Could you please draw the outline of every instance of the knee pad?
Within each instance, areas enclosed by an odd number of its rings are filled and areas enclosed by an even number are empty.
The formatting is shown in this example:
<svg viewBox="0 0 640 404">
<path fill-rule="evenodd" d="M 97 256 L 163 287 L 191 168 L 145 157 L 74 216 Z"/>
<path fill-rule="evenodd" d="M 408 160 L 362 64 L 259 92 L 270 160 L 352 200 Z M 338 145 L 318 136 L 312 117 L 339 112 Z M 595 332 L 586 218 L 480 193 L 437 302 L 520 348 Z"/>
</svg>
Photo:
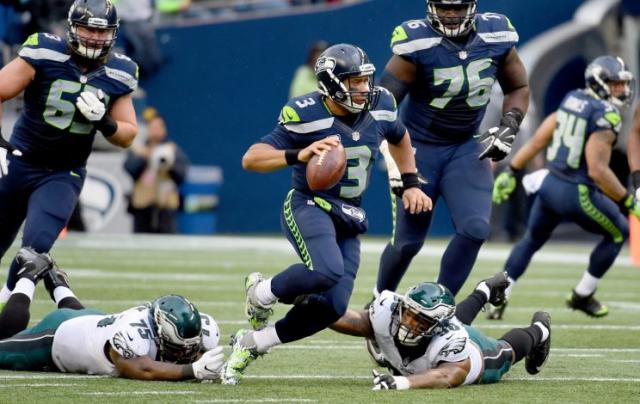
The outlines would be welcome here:
<svg viewBox="0 0 640 404">
<path fill-rule="evenodd" d="M 458 233 L 464 236 L 479 242 L 484 242 L 488 237 L 490 233 L 490 226 L 488 221 L 483 218 L 479 217 L 473 217 L 466 221 L 463 226 L 462 229 L 458 229 Z"/>
</svg>

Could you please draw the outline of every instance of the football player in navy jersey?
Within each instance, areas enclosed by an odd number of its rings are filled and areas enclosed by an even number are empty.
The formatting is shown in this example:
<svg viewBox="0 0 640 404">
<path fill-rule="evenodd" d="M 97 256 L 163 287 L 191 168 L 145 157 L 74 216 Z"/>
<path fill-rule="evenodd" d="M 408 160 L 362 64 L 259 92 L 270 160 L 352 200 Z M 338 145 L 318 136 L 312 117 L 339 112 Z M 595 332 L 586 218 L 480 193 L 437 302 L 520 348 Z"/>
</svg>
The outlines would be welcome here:
<svg viewBox="0 0 640 404">
<path fill-rule="evenodd" d="M 39 253 L 47 253 L 66 224 L 77 202 L 86 174 L 85 166 L 97 130 L 111 143 L 124 148 L 131 144 L 137 132 L 137 124 L 131 94 L 137 87 L 138 67 L 129 57 L 110 51 L 115 41 L 119 24 L 115 8 L 110 0 L 76 0 L 70 8 L 68 21 L 69 29 L 66 39 L 47 33 L 37 33 L 30 36 L 20 50 L 18 56 L 0 71 L 0 102 L 13 98 L 24 90 L 24 108 L 14 128 L 10 144 L 3 139 L 0 145 L 0 257 L 2 257 L 14 240 L 21 225 L 25 221 L 22 246 L 31 248 Z M 18 266 L 15 258 L 11 264 L 7 281 L 0 294 L 0 302 L 4 303 L 15 286 Z M 63 279 L 52 272 L 44 276 L 45 287 L 52 292 Z M 67 288 L 67 292 L 61 292 L 55 297 L 56 303 L 72 292 Z"/>
<path fill-rule="evenodd" d="M 328 327 L 345 313 L 353 287 L 360 260 L 360 235 L 367 230 L 367 215 L 360 206 L 361 196 L 368 184 L 372 165 L 377 155 L 380 141 L 385 138 L 402 174 L 403 185 L 402 200 L 405 208 L 413 215 L 431 209 L 431 200 L 419 189 L 420 177 L 416 170 L 409 135 L 397 118 L 395 99 L 389 92 L 373 85 L 374 67 L 362 49 L 349 44 L 338 44 L 327 49 L 320 56 L 315 67 L 319 90 L 291 100 L 283 108 L 276 128 L 249 148 L 243 158 L 243 167 L 249 171 L 266 172 L 293 166 L 292 188 L 286 197 L 281 217 L 283 231 L 302 261 L 267 279 L 259 273 L 252 273 L 245 279 L 246 315 L 254 330 L 239 330 L 232 339 L 233 351 L 224 370 L 223 383 L 237 384 L 250 363 L 274 346 L 302 339 Z M 306 164 L 313 155 L 335 147 L 340 143 L 344 146 L 347 162 L 345 174 L 337 185 L 324 191 L 311 191 L 306 180 Z M 273 306 L 277 301 L 294 305 L 284 317 L 273 325 L 267 325 Z"/>
<path fill-rule="evenodd" d="M 586 88 L 570 91 L 563 100 L 558 110 L 546 118 L 533 136 L 513 157 L 507 169 L 497 176 L 494 187 L 494 201 L 500 203 L 509 198 L 516 186 L 516 175 L 538 152 L 547 147 L 546 157 L 548 173 L 542 171 L 538 179 L 539 187 L 530 213 L 527 231 L 523 239 L 515 245 L 505 265 L 512 285 L 506 290 L 509 295 L 514 283 L 525 271 L 534 253 L 544 245 L 557 225 L 563 221 L 572 221 L 588 232 L 599 234 L 602 238 L 591 254 L 588 267 L 581 279 L 566 301 L 569 308 L 582 311 L 593 317 L 601 317 L 608 314 L 608 308 L 594 297 L 597 284 L 614 262 L 628 236 L 629 227 L 624 212 L 640 217 L 640 203 L 634 194 L 629 193 L 609 167 L 612 148 L 616 141 L 622 122 L 618 108 L 631 102 L 633 76 L 622 59 L 612 56 L 602 56 L 590 63 L 585 72 Z M 501 319 L 505 305 L 490 309 L 490 318 Z"/>
<path fill-rule="evenodd" d="M 529 93 L 527 74 L 515 48 L 519 36 L 506 16 L 492 13 L 476 14 L 476 0 L 427 0 L 427 18 L 405 22 L 395 29 L 391 41 L 392 55 L 380 80 L 380 85 L 388 89 L 399 103 L 405 99 L 401 112 L 401 119 L 410 133 L 418 170 L 429 182 L 421 188 L 435 201 L 442 196 L 449 209 L 455 232 L 442 257 L 437 282 L 446 286 L 455 296 L 463 285 L 474 265 L 479 249 L 488 236 L 491 207 L 492 171 L 487 157 L 495 161 L 503 159 L 509 152 L 516 133 L 528 107 Z M 392 198 L 395 219 L 392 239 L 382 254 L 375 293 L 384 290 L 396 290 L 412 259 L 421 249 L 432 219 L 432 211 L 410 216 L 405 210 L 396 208 L 396 198 Z M 475 137 L 489 101 L 492 87 L 497 80 L 504 93 L 503 116 L 499 124 L 480 136 L 481 144 Z M 392 190 L 397 183 L 393 163 L 386 157 Z"/>
</svg>

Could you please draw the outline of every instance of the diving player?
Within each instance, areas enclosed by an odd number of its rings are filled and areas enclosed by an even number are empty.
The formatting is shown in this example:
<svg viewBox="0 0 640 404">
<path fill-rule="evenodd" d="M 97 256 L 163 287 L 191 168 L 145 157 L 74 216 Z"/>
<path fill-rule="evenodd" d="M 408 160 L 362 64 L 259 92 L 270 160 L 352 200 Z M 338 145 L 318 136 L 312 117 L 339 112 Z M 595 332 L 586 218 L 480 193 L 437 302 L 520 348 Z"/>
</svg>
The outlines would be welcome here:
<svg viewBox="0 0 640 404">
<path fill-rule="evenodd" d="M 618 108 L 632 102 L 632 84 L 633 76 L 622 59 L 612 56 L 600 56 L 590 63 L 585 72 L 585 88 L 571 91 L 564 98 L 558 110 L 546 118 L 533 136 L 513 157 L 507 169 L 496 177 L 493 193 L 496 204 L 507 200 L 516 187 L 516 174 L 540 151 L 546 147 L 546 159 L 549 172 L 539 186 L 529 217 L 527 233 L 514 247 L 504 265 L 512 283 L 506 294 L 511 294 L 513 285 L 525 271 L 534 254 L 547 242 L 556 226 L 563 221 L 572 221 L 589 232 L 601 235 L 602 239 L 595 247 L 590 257 L 588 268 L 566 301 L 567 306 L 593 317 L 601 317 L 608 314 L 608 308 L 597 300 L 594 296 L 598 283 L 614 262 L 628 236 L 629 228 L 627 219 L 622 212 L 640 216 L 640 203 L 635 195 L 628 192 L 609 167 L 612 149 L 616 141 L 622 122 Z M 490 308 L 489 318 L 502 319 L 505 305 Z"/>
<path fill-rule="evenodd" d="M 508 153 L 528 107 L 529 93 L 527 74 L 515 48 L 519 36 L 506 16 L 492 13 L 476 14 L 477 0 L 427 0 L 427 19 L 406 21 L 396 28 L 391 39 L 392 55 L 380 80 L 380 85 L 388 89 L 399 103 L 407 98 L 401 110 L 401 119 L 410 133 L 418 170 L 429 182 L 421 188 L 435 202 L 440 196 L 446 202 L 456 231 L 442 256 L 438 280 L 455 295 L 460 290 L 472 269 L 481 246 L 488 236 L 491 208 L 492 170 L 487 157 L 495 161 L 503 159 Z M 383 290 L 396 290 L 412 259 L 421 249 L 432 219 L 432 211 L 412 215 L 397 207 L 397 198 L 392 197 L 395 214 L 393 238 L 386 247 L 381 257 L 375 294 Z M 483 144 L 474 139 L 490 99 L 491 89 L 497 79 L 504 93 L 503 114 L 500 124 L 479 137 Z M 390 159 L 386 158 L 391 186 L 396 184 L 395 167 Z"/>
<path fill-rule="evenodd" d="M 29 318 L 29 309 L 36 283 L 56 265 L 49 256 L 25 247 L 20 250 L 16 257 L 19 267 L 17 284 L 0 316 L 0 368 L 12 370 L 53 371 L 114 376 L 145 380 L 219 380 L 224 359 L 221 346 L 217 347 L 219 336 L 218 326 L 211 316 L 199 313 L 195 306 L 184 297 L 176 295 L 163 296 L 148 304 L 126 310 L 121 313 L 106 315 L 98 310 L 86 309 L 75 296 L 67 297 L 77 309 L 59 308 L 48 314 L 35 326 L 26 329 Z"/>
<path fill-rule="evenodd" d="M 546 361 L 550 350 L 550 315 L 544 311 L 535 312 L 530 327 L 514 328 L 497 340 L 486 336 L 469 324 L 480 309 L 482 303 L 495 298 L 492 294 L 493 288 L 487 288 L 488 279 L 480 284 L 469 297 L 457 306 L 466 306 L 464 322 L 457 318 L 460 307 L 456 307 L 452 293 L 444 286 L 431 282 L 421 283 L 409 289 L 405 295 L 399 295 L 391 291 L 382 291 L 367 310 L 357 311 L 349 309 L 343 317 L 330 328 L 339 332 L 375 340 L 379 352 L 372 352 L 373 358 L 379 365 L 388 367 L 392 374 L 381 374 L 373 370 L 373 390 L 432 388 L 451 388 L 469 384 L 485 384 L 497 382 L 517 362 L 524 358 L 526 371 L 531 374 L 539 373 Z M 491 280 L 497 280 L 501 273 Z"/>
<path fill-rule="evenodd" d="M 22 246 L 31 248 L 39 253 L 48 253 L 74 210 L 86 175 L 85 167 L 96 132 L 100 131 L 110 143 L 125 148 L 131 144 L 137 132 L 137 124 L 131 94 L 137 87 L 138 66 L 128 57 L 110 51 L 116 39 L 118 24 L 116 10 L 110 0 L 76 0 L 70 8 L 68 22 L 69 31 L 66 39 L 47 33 L 38 33 L 30 36 L 20 50 L 18 56 L 0 71 L 0 119 L 2 112 L 1 103 L 15 97 L 24 90 L 24 108 L 14 128 L 10 144 L 4 140 L 0 143 L 0 259 L 6 252 L 24 221 Z M 0 303 L 6 302 L 15 286 L 18 263 L 13 259 L 6 283 L 0 292 Z M 55 282 L 47 274 L 44 279 L 46 288 L 51 291 Z"/>
<path fill-rule="evenodd" d="M 360 206 L 361 196 L 368 184 L 371 168 L 378 152 L 380 140 L 386 137 L 391 155 L 396 159 L 403 180 L 402 203 L 411 215 L 431 209 L 431 200 L 419 189 L 420 177 L 416 170 L 409 136 L 404 126 L 397 120 L 396 105 L 392 95 L 384 89 L 373 86 L 374 67 L 362 49 L 348 44 L 338 44 L 327 49 L 319 57 L 315 67 L 315 73 L 319 83 L 319 91 L 291 99 L 282 110 L 278 124 L 272 132 L 250 147 L 243 158 L 243 167 L 249 171 L 266 172 L 293 166 L 293 187 L 286 197 L 281 217 L 283 231 L 302 261 L 267 279 L 258 273 L 252 273 L 244 280 L 247 296 L 246 313 L 254 331 L 238 330 L 232 341 L 233 350 L 225 368 L 223 383 L 237 384 L 250 363 L 274 346 L 302 339 L 323 330 L 342 316 L 347 308 L 360 260 L 360 235 L 367 230 L 367 215 Z M 348 165 L 345 174 L 338 184 L 328 190 L 315 192 L 309 188 L 305 177 L 306 164 L 313 155 L 335 147 L 340 143 L 344 146 Z M 276 301 L 294 305 L 282 320 L 268 326 L 268 318 Z"/>
</svg>

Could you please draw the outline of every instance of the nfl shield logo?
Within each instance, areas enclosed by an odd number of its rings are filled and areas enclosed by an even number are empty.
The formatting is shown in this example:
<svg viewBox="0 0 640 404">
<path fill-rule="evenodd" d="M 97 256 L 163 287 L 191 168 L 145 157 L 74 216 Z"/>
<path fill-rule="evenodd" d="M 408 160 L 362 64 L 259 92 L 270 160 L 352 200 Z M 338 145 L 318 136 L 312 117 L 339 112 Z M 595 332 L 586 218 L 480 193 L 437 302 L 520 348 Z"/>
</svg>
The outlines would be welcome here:
<svg viewBox="0 0 640 404">
<path fill-rule="evenodd" d="M 360 138 L 360 133 L 357 131 L 356 131 L 352 133 L 352 137 L 353 141 L 358 141 Z"/>
<path fill-rule="evenodd" d="M 459 57 L 461 60 L 465 60 L 468 56 L 467 52 L 465 51 L 460 51 L 459 53 Z"/>
</svg>

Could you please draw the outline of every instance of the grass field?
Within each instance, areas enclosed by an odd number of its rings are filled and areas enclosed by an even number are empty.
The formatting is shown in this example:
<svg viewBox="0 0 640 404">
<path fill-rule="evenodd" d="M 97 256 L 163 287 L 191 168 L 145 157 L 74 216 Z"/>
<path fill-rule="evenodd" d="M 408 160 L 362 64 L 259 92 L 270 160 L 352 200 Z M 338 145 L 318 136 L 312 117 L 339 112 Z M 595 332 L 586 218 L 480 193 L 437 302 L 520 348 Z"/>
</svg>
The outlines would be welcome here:
<svg viewBox="0 0 640 404">
<path fill-rule="evenodd" d="M 528 325 L 533 311 L 543 308 L 552 314 L 552 352 L 546 368 L 537 377 L 527 375 L 521 362 L 498 384 L 437 391 L 371 392 L 371 363 L 361 340 L 326 331 L 300 342 L 277 348 L 251 365 L 241 386 L 224 386 L 216 384 L 149 382 L 65 374 L 0 371 L 0 403 L 178 402 L 217 403 L 253 402 L 258 403 L 378 403 L 455 402 L 514 403 L 526 402 L 591 403 L 640 403 L 640 269 L 630 266 L 626 249 L 600 285 L 598 296 L 610 306 L 609 317 L 596 320 L 564 308 L 564 299 L 584 271 L 592 244 L 571 244 L 551 243 L 536 258 L 514 292 L 503 322 L 488 322 L 481 313 L 475 324 L 488 335 L 498 338 L 511 327 Z M 285 240 L 260 238 L 199 238 L 79 236 L 72 235 L 56 245 L 53 256 L 70 275 L 73 288 L 87 306 L 114 313 L 169 292 L 187 295 L 202 311 L 214 316 L 222 329 L 222 342 L 226 345 L 231 334 L 240 327 L 247 327 L 243 314 L 243 278 L 246 273 L 257 270 L 269 275 L 275 274 L 296 259 Z M 364 239 L 362 263 L 351 302 L 352 307 L 360 309 L 370 297 L 384 240 Z M 473 273 L 458 298 L 464 297 L 480 279 L 490 276 L 502 267 L 508 253 L 509 245 L 490 243 L 483 248 Z M 401 290 L 419 281 L 435 279 L 444 242 L 435 240 L 416 258 L 401 286 Z M 36 321 L 54 308 L 43 286 L 39 287 L 32 308 L 32 321 Z M 276 308 L 276 318 L 284 314 L 287 306 Z"/>
</svg>

